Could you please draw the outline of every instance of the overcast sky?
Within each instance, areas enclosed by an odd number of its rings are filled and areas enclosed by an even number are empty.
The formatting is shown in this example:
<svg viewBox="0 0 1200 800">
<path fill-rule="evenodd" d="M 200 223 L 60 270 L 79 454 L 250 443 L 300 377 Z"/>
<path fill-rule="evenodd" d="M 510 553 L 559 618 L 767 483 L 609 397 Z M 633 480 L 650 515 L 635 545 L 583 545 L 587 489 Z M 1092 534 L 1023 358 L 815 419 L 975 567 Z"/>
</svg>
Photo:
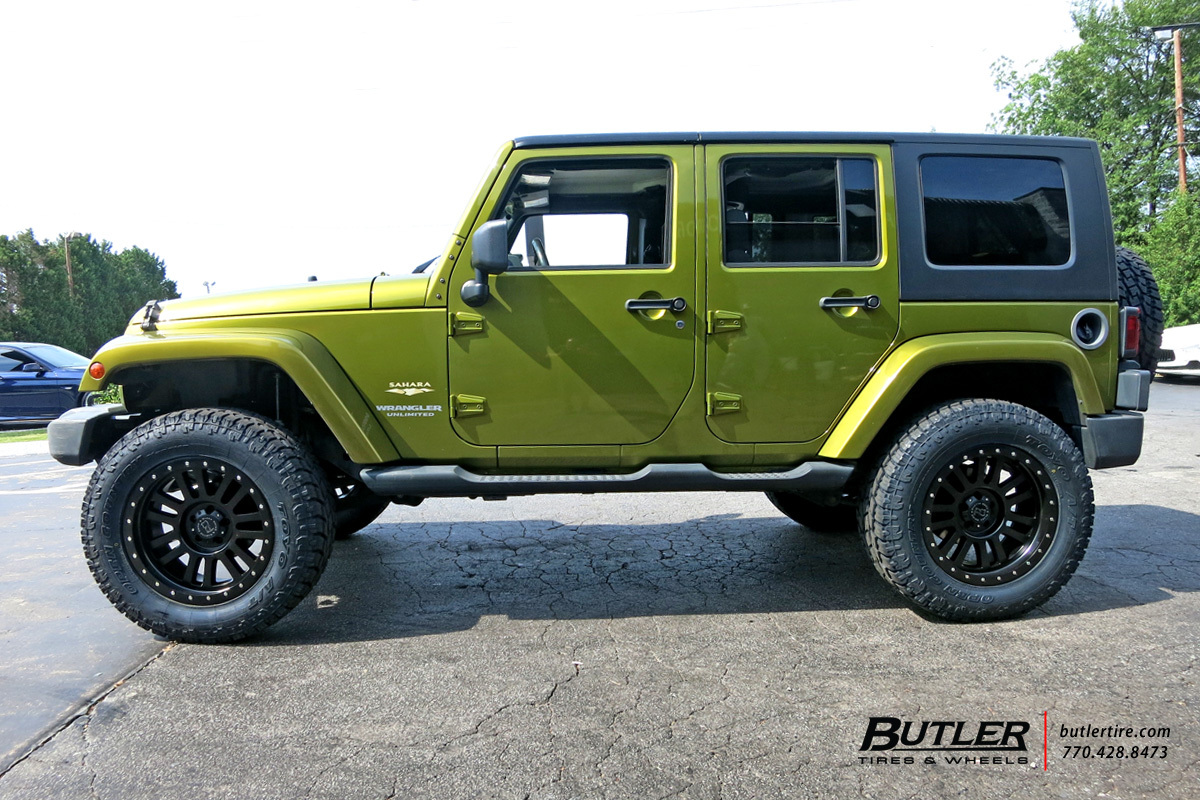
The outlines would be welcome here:
<svg viewBox="0 0 1200 800">
<path fill-rule="evenodd" d="M 989 66 L 1002 55 L 1024 65 L 1075 43 L 1067 0 L 748 0 L 644 0 L 589 3 L 506 0 L 502 2 L 149 2 L 6 0 L 0 4 L 0 69 L 5 89 L 0 234 L 32 228 L 40 239 L 76 231 L 158 253 L 185 296 L 203 293 L 206 280 L 219 292 L 301 281 L 405 272 L 440 251 L 501 142 L 518 135 L 596 131 L 827 130 L 982 132 L 1006 99 L 994 90 Z"/>
</svg>

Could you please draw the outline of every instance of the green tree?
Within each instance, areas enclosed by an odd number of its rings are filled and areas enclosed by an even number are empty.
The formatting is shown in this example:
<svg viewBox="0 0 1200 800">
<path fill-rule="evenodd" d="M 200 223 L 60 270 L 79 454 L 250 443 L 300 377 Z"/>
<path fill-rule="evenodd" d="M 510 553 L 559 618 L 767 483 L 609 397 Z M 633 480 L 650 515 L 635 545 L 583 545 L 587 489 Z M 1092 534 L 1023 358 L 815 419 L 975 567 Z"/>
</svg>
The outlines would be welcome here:
<svg viewBox="0 0 1200 800">
<path fill-rule="evenodd" d="M 1143 254 L 1154 269 L 1162 297 L 1166 326 L 1200 323 L 1200 260 L 1200 202 L 1194 194 L 1180 196 L 1176 193 L 1174 200 L 1146 237 Z"/>
<path fill-rule="evenodd" d="M 992 128 L 1004 133 L 1079 136 L 1097 140 L 1102 148 L 1118 242 L 1139 247 L 1177 184 L 1173 51 L 1171 42 L 1158 40 L 1148 27 L 1200 21 L 1200 0 L 1127 0 L 1120 4 L 1090 0 L 1076 3 L 1072 15 L 1081 44 L 1058 52 L 1026 73 L 1018 70 L 1009 59 L 1001 59 L 992 66 L 997 88 L 1008 92 L 1009 102 L 994 118 Z M 1183 32 L 1186 139 L 1195 142 L 1200 129 L 1200 31 Z"/>
<path fill-rule="evenodd" d="M 111 243 L 84 235 L 60 237 L 55 241 L 39 241 L 30 229 L 13 236 L 0 236 L 0 339 L 50 342 L 90 356 L 106 341 L 120 334 L 134 312 L 150 300 L 178 297 L 174 282 L 167 279 L 162 260 L 138 246 L 116 253 Z"/>
</svg>

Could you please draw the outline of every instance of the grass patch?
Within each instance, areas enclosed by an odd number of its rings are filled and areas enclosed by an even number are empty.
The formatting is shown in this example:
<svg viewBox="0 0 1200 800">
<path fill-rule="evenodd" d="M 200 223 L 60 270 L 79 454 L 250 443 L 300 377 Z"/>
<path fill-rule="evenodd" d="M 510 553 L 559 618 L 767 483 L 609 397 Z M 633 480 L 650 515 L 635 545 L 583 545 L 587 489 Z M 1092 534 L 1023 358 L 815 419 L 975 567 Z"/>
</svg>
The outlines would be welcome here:
<svg viewBox="0 0 1200 800">
<path fill-rule="evenodd" d="M 0 431 L 0 443 L 36 441 L 45 440 L 47 436 L 47 432 L 45 428 L 40 429 Z"/>
</svg>

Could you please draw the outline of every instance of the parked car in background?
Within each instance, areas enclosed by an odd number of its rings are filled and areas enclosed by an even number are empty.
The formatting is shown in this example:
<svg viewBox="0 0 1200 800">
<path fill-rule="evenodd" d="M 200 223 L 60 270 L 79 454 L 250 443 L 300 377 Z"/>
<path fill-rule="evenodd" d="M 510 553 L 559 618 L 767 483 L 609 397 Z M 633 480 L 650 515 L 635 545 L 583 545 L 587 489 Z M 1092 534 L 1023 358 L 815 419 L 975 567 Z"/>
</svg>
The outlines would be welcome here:
<svg viewBox="0 0 1200 800">
<path fill-rule="evenodd" d="M 1185 325 L 1164 330 L 1156 371 L 1160 377 L 1177 375 L 1181 376 L 1200 377 L 1200 324 Z"/>
<path fill-rule="evenodd" d="M 80 381 L 90 360 L 79 354 L 55 345 L 40 343 L 0 342 L 0 424 L 46 422 L 54 419 L 69 409 L 86 404 L 89 394 L 79 392 Z"/>
</svg>

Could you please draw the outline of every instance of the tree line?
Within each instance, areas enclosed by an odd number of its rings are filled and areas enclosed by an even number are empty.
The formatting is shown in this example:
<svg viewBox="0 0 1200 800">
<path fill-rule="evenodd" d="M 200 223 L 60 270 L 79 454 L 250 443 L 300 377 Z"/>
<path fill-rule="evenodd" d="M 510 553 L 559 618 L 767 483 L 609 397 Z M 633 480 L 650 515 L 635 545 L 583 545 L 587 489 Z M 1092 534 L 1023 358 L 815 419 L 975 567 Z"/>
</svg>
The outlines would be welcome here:
<svg viewBox="0 0 1200 800">
<path fill-rule="evenodd" d="M 38 240 L 31 229 L 12 236 L 0 235 L 0 340 L 52 343 L 89 356 L 110 339 L 121 334 L 133 313 L 149 301 L 179 297 L 175 283 L 166 278 L 164 262 L 150 251 L 137 247 L 116 251 L 111 243 L 85 234 L 60 236 L 55 240 Z"/>
<path fill-rule="evenodd" d="M 1140 251 L 1152 268 L 1160 286 L 1167 326 L 1200 323 L 1200 183 L 1192 184 L 1194 173 L 1189 169 L 1189 193 L 1178 192 L 1174 55 L 1172 41 L 1157 38 L 1151 28 L 1200 21 L 1200 0 L 1125 0 L 1121 3 L 1082 0 L 1074 5 L 1072 16 L 1081 44 L 1058 52 L 1041 63 L 1019 69 L 1007 58 L 992 65 L 997 88 L 1008 92 L 1009 103 L 993 118 L 993 130 L 1016 134 L 1079 136 L 1099 141 L 1105 166 L 1117 242 Z M 1185 142 L 1200 146 L 1200 29 L 1182 29 Z"/>
</svg>

